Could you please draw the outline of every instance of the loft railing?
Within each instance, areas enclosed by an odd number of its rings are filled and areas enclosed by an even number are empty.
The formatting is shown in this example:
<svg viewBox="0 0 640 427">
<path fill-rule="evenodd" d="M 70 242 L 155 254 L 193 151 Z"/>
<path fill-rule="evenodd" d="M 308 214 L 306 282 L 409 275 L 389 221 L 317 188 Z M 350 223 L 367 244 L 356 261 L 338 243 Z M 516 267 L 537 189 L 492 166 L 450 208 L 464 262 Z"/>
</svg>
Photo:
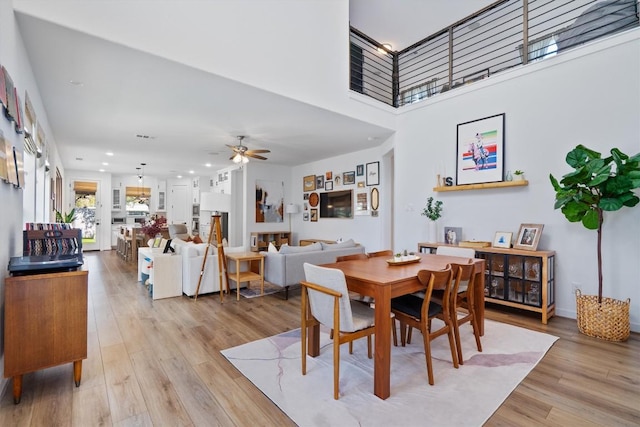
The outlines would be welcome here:
<svg viewBox="0 0 640 427">
<path fill-rule="evenodd" d="M 436 33 L 400 51 L 394 52 L 352 27 L 350 39 L 350 89 L 396 107 L 407 105 L 488 77 L 505 70 L 549 57 L 578 45 L 639 25 L 638 0 L 500 0 Z"/>
</svg>

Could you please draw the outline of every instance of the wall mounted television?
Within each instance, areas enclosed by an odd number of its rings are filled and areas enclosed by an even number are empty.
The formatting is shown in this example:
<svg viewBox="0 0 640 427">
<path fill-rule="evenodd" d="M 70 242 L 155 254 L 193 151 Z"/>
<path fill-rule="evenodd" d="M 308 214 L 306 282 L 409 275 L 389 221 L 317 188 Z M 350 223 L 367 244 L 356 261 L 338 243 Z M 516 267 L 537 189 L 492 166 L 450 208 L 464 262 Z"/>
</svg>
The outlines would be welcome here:
<svg viewBox="0 0 640 427">
<path fill-rule="evenodd" d="M 353 218 L 353 190 L 343 190 L 339 191 L 325 192 L 320 193 L 320 218 Z"/>
</svg>

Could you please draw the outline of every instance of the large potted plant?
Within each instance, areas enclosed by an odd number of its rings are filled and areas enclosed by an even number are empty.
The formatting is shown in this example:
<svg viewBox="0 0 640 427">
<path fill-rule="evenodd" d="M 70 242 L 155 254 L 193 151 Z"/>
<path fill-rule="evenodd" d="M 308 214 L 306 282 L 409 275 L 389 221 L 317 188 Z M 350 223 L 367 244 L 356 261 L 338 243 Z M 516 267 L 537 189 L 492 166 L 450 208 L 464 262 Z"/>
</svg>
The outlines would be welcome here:
<svg viewBox="0 0 640 427">
<path fill-rule="evenodd" d="M 630 300 L 622 301 L 603 297 L 602 250 L 602 229 L 605 212 L 616 211 L 624 207 L 634 207 L 640 202 L 640 198 L 633 191 L 640 187 L 640 153 L 629 157 L 616 148 L 610 150 L 611 156 L 602 159 L 601 154 L 582 145 L 578 145 L 566 155 L 566 162 L 575 170 L 565 175 L 560 182 L 550 174 L 550 179 L 556 193 L 555 209 L 559 208 L 570 222 L 581 222 L 586 229 L 597 230 L 598 296 L 585 296 L 578 290 L 576 294 L 578 328 L 583 334 L 613 341 L 625 341 L 630 335 L 629 309 Z"/>
</svg>

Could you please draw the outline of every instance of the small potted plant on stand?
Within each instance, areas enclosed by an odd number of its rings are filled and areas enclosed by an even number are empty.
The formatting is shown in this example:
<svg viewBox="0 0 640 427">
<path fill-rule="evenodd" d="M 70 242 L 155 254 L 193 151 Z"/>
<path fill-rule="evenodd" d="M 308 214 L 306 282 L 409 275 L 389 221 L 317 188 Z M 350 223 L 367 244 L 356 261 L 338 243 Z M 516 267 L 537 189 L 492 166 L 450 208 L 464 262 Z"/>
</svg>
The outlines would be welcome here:
<svg viewBox="0 0 640 427">
<path fill-rule="evenodd" d="M 601 247 L 604 213 L 638 205 L 640 198 L 632 191 L 640 187 L 640 153 L 630 157 L 616 148 L 611 149 L 611 156 L 602 158 L 600 153 L 589 149 L 580 144 L 566 155 L 566 162 L 575 170 L 563 176 L 560 182 L 550 174 L 550 179 L 556 193 L 555 209 L 561 208 L 562 212 L 570 222 L 580 222 L 588 229 L 597 231 L 598 296 L 583 296 L 579 289 L 576 293 L 578 329 L 584 334 L 611 341 L 624 341 L 630 336 L 630 325 L 629 312 L 630 300 L 622 301 L 603 297 L 602 251 Z"/>
<path fill-rule="evenodd" d="M 515 170 L 513 180 L 516 181 L 520 181 L 524 180 L 524 171 L 520 170 Z"/>
<path fill-rule="evenodd" d="M 421 214 L 429 219 L 428 227 L 429 233 L 429 242 L 437 242 L 437 220 L 441 217 L 443 208 L 443 201 L 435 200 L 432 196 L 427 199 L 427 204 L 423 210 Z"/>
</svg>

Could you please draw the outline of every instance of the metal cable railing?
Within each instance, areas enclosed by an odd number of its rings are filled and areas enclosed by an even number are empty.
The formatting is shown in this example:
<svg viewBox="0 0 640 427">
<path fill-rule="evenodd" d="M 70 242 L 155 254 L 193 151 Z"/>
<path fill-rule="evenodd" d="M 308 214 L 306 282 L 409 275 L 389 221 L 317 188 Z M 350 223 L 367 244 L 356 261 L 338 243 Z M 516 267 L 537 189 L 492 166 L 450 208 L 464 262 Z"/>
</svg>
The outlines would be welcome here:
<svg viewBox="0 0 640 427">
<path fill-rule="evenodd" d="M 351 27 L 351 89 L 396 107 L 417 102 L 443 92 L 483 79 L 512 67 L 540 60 L 589 41 L 624 30 L 639 26 L 637 0 L 500 0 L 438 32 L 398 52 L 389 51 L 381 44 Z"/>
</svg>

